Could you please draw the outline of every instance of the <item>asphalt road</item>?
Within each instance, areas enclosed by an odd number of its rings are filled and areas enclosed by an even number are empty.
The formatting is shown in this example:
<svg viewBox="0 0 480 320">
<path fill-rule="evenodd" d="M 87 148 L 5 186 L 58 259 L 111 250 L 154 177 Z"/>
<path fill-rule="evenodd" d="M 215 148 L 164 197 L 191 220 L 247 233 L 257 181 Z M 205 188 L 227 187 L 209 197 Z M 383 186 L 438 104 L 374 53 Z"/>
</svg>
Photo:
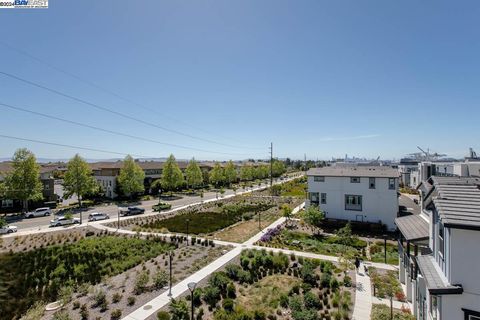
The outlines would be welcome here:
<svg viewBox="0 0 480 320">
<path fill-rule="evenodd" d="M 49 216 L 30 218 L 26 218 L 16 221 L 9 222 L 9 224 L 17 227 L 19 232 L 24 231 L 33 231 L 48 228 L 50 221 L 55 218 L 53 214 Z M 117 221 L 118 218 L 119 206 L 115 205 L 102 205 L 95 207 L 89 208 L 81 212 L 83 224 L 88 224 L 88 215 L 93 212 L 107 213 L 110 217 L 110 221 Z M 202 200 L 200 196 L 190 196 L 182 195 L 182 199 L 172 200 L 171 201 L 163 199 L 160 201 L 166 202 L 171 204 L 173 209 L 201 202 Z M 153 212 L 152 206 L 158 203 L 158 199 L 153 200 L 143 201 L 137 206 L 144 208 L 147 214 Z M 212 192 L 204 192 L 203 201 L 216 199 L 221 197 L 220 193 Z M 260 186 L 253 187 L 253 190 L 259 190 L 268 187 L 267 183 Z M 233 190 L 227 189 L 225 191 L 224 197 L 234 194 Z M 73 213 L 74 217 L 80 218 L 80 213 Z M 237 194 L 244 193 L 243 189 L 237 190 Z M 282 183 L 292 179 L 285 180 L 276 182 L 278 183 Z M 246 192 L 251 191 L 251 189 L 247 189 Z M 62 227 L 50 228 L 55 229 Z"/>
<path fill-rule="evenodd" d="M 417 204 L 413 201 L 412 196 L 403 194 L 401 194 L 399 198 L 399 205 L 400 207 L 403 206 L 405 207 L 407 212 L 417 215 L 421 213 L 421 210 L 420 205 Z"/>
</svg>

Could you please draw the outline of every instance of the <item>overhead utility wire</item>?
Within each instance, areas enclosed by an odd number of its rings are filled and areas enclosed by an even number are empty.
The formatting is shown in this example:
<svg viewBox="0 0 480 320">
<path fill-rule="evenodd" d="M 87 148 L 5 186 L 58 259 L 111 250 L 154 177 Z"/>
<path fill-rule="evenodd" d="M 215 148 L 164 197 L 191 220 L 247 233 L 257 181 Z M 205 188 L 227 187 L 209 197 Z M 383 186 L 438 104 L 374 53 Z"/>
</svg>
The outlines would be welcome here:
<svg viewBox="0 0 480 320">
<path fill-rule="evenodd" d="M 154 157 L 142 155 L 126 153 L 122 152 L 111 151 L 93 148 L 87 147 L 75 146 L 71 145 L 45 141 L 32 139 L 13 136 L 0 134 L 0 138 L 4 138 L 24 141 L 37 143 L 42 144 L 57 146 L 75 149 L 78 149 L 90 151 L 106 153 L 110 154 L 123 155 L 130 155 L 135 157 L 144 158 L 154 158 Z"/>
<path fill-rule="evenodd" d="M 222 143 L 211 140 L 193 136 L 176 130 L 166 128 L 150 122 L 137 118 L 128 115 L 94 103 L 76 97 L 48 87 L 3 71 L 0 71 L 0 74 L 10 78 L 56 94 L 70 99 L 87 105 L 103 111 L 111 113 L 130 120 L 136 121 L 136 122 L 169 132 L 187 137 L 193 139 L 206 142 L 224 146 L 233 148 L 248 149 L 255 149 L 257 148 L 245 147 L 240 147 Z"/>
<path fill-rule="evenodd" d="M 185 149 L 202 152 L 209 153 L 213 153 L 227 155 L 248 155 L 250 154 L 230 153 L 218 152 L 192 147 L 163 142 L 156 140 L 128 134 L 116 131 L 110 130 L 95 126 L 66 119 L 51 115 L 27 109 L 9 104 L 7 104 L 0 102 L 0 107 L 8 108 L 19 111 L 55 120 L 75 125 L 113 134 L 143 141 L 159 144 L 173 147 Z"/>
<path fill-rule="evenodd" d="M 42 59 L 37 57 L 26 51 L 15 47 L 10 44 L 0 40 L 0 44 L 4 45 L 6 47 L 27 57 L 56 71 L 64 74 L 70 77 L 88 85 L 98 90 L 103 91 L 119 99 L 154 113 L 163 117 L 165 117 L 197 130 L 201 131 L 210 135 L 214 135 L 214 133 L 197 126 L 192 125 L 182 120 L 173 117 L 149 107 L 122 96 L 115 92 L 99 85 L 91 81 L 81 77 L 73 73 L 60 68 Z M 262 149 L 261 147 L 256 149 Z M 237 141 L 239 139 L 234 139 Z"/>
</svg>

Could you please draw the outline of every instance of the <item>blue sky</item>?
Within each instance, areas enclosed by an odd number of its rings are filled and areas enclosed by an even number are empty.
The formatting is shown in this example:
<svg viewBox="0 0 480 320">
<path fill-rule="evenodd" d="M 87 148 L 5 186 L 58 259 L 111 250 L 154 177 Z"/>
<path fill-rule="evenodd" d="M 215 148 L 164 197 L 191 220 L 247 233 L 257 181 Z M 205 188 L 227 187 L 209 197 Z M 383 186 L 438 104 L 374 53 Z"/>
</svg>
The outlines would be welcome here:
<svg viewBox="0 0 480 320">
<path fill-rule="evenodd" d="M 115 131 L 163 142 L 205 150 L 194 151 L 114 135 L 0 107 L 0 134 L 157 158 L 173 153 L 179 158 L 219 159 L 266 158 L 270 141 L 274 142 L 275 155 L 282 157 L 325 159 L 346 154 L 365 157 L 398 158 L 416 150 L 417 145 L 458 157 L 465 155 L 470 146 L 479 149 L 478 122 L 480 114 L 480 3 L 476 1 L 328 1 L 318 0 L 286 1 L 280 0 L 242 1 L 100 1 L 96 0 L 66 1 L 50 0 L 49 9 L 0 10 L 0 71 L 19 77 L 156 125 L 202 139 L 194 139 L 118 116 L 26 84 L 0 74 L 0 102 Z M 0 138 L 0 158 L 11 156 L 17 147 L 28 147 L 40 157 L 68 158 L 77 151 L 69 148 Z M 82 150 L 76 150 L 87 158 L 110 158 L 118 155 Z"/>
</svg>

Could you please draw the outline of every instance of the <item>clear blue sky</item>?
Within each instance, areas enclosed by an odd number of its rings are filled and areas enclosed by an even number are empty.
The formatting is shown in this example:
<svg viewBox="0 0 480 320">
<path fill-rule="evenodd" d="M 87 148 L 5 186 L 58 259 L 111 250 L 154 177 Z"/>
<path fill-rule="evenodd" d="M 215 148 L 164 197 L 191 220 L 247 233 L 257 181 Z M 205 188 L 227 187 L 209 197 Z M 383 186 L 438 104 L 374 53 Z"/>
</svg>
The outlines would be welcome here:
<svg viewBox="0 0 480 320">
<path fill-rule="evenodd" d="M 0 70 L 137 118 L 191 135 L 238 147 L 231 147 L 192 139 L 119 117 L 0 75 L 0 102 L 124 133 L 180 145 L 230 154 L 226 155 L 187 150 L 121 137 L 0 107 L 0 134 L 134 154 L 159 157 L 173 153 L 179 158 L 221 159 L 266 158 L 270 141 L 274 142 L 275 156 L 301 158 L 305 152 L 309 158 L 325 159 L 346 154 L 367 157 L 397 158 L 416 150 L 417 144 L 456 157 L 465 155 L 469 146 L 479 149 L 480 87 L 480 1 L 341 1 L 324 0 L 158 1 L 101 1 L 97 0 L 65 1 L 51 0 L 47 10 L 0 10 Z M 17 147 L 28 147 L 40 157 L 68 158 L 76 152 L 72 149 L 0 138 L 0 157 L 10 157 Z M 51 68 L 7 47 L 4 42 L 58 68 L 156 111 L 148 111 Z M 110 158 L 116 155 L 79 150 L 87 158 Z"/>
</svg>

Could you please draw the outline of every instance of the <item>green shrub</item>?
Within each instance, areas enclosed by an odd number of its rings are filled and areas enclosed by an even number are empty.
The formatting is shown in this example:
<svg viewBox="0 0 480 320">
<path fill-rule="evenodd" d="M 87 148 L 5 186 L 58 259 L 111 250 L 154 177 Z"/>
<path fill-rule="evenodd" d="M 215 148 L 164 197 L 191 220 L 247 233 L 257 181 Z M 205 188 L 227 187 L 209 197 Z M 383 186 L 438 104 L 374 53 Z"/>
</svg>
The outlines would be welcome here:
<svg viewBox="0 0 480 320">
<path fill-rule="evenodd" d="M 310 291 L 304 294 L 304 303 L 306 308 L 309 309 L 318 309 L 320 304 L 320 301 L 317 295 Z"/>
<path fill-rule="evenodd" d="M 145 271 L 142 271 L 137 275 L 134 286 L 134 293 L 138 295 L 143 293 L 145 291 L 150 278 L 149 274 Z"/>
<path fill-rule="evenodd" d="M 234 308 L 234 301 L 232 299 L 228 298 L 225 298 L 222 303 L 223 309 L 224 309 L 228 312 L 232 312 Z"/>
<path fill-rule="evenodd" d="M 116 309 L 111 312 L 111 320 L 118 320 L 120 319 L 122 315 L 122 311 L 120 309 Z"/>
<path fill-rule="evenodd" d="M 162 270 L 160 270 L 153 276 L 153 280 L 155 288 L 160 289 L 167 285 L 169 281 L 169 276 L 166 271 Z"/>
<path fill-rule="evenodd" d="M 136 300 L 137 299 L 133 296 L 129 296 L 127 299 L 127 303 L 129 306 L 133 306 L 135 304 Z"/>
<path fill-rule="evenodd" d="M 52 318 L 52 320 L 69 320 L 71 319 L 67 311 L 65 310 L 62 310 L 55 312 Z"/>
<path fill-rule="evenodd" d="M 95 292 L 93 297 L 94 303 L 93 307 L 99 307 L 105 304 L 106 300 L 106 292 L 100 289 Z"/>
<path fill-rule="evenodd" d="M 157 320 L 170 320 L 171 318 L 169 313 L 165 311 L 159 311 L 157 314 Z"/>
<path fill-rule="evenodd" d="M 217 287 L 208 286 L 204 288 L 203 293 L 203 299 L 210 307 L 214 308 L 219 300 L 221 296 L 220 291 Z"/>
<path fill-rule="evenodd" d="M 89 316 L 89 312 L 87 308 L 87 305 L 85 304 L 83 304 L 80 309 L 80 315 L 82 320 L 88 320 Z"/>
<path fill-rule="evenodd" d="M 112 297 L 112 301 L 113 303 L 117 303 L 121 301 L 122 297 L 123 296 L 119 293 L 118 292 L 114 293 Z"/>
<path fill-rule="evenodd" d="M 172 299 L 169 308 L 171 316 L 171 320 L 189 320 L 189 311 L 188 306 L 185 300 L 184 299 L 178 300 Z"/>
</svg>

